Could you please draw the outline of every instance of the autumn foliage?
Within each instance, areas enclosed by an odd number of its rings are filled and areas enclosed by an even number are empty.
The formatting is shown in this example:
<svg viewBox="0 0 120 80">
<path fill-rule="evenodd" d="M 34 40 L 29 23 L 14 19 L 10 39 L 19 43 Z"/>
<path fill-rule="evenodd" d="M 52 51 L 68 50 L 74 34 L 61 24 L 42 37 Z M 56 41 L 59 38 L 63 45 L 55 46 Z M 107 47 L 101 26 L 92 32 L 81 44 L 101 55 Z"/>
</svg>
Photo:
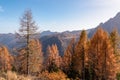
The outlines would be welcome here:
<svg viewBox="0 0 120 80">
<path fill-rule="evenodd" d="M 39 75 L 39 79 L 42 80 L 69 80 L 66 75 L 66 74 L 61 71 L 49 73 L 48 71 L 45 71 L 40 74 Z"/>
<path fill-rule="evenodd" d="M 46 66 L 46 70 L 47 68 L 49 72 L 56 71 L 58 71 L 59 67 L 60 69 L 61 61 L 61 56 L 60 58 L 59 53 L 56 43 L 55 45 L 49 46 L 48 46 L 46 58 L 45 62 Z"/>
<path fill-rule="evenodd" d="M 3 72 L 9 72 L 4 75 L 11 75 L 8 77 L 12 76 L 10 80 L 19 80 L 18 77 L 20 74 L 24 76 L 29 75 L 35 78 L 31 78 L 30 80 L 80 80 L 115 80 L 119 78 L 120 74 L 120 38 L 118 33 L 117 30 L 113 30 L 110 34 L 108 33 L 103 29 L 99 27 L 91 38 L 87 38 L 87 33 L 85 30 L 81 31 L 79 38 L 79 39 L 74 38 L 73 40 L 73 37 L 68 45 L 68 47 L 64 50 L 64 54 L 62 57 L 60 54 L 60 50 L 59 52 L 58 47 L 60 45 L 55 44 L 49 45 L 47 49 L 44 54 L 43 52 L 42 43 L 41 45 L 40 39 L 34 38 L 37 33 L 36 34 L 37 27 L 35 23 L 32 19 L 32 15 L 31 11 L 26 11 L 21 20 L 21 26 L 18 34 L 21 41 L 22 38 L 23 43 L 23 47 L 16 48 L 16 52 L 12 51 L 8 51 L 7 47 L 6 47 L 2 45 L 0 47 L 0 73 L 4 74 L 2 73 Z M 15 55 L 11 55 L 10 53 L 13 52 L 18 54 Z M 0 74 L 0 78 L 2 79 L 1 77 L 2 75 Z M 22 77 L 20 80 L 24 80 Z M 16 72 L 11 72 L 11 71 L 15 71 Z M 10 72 L 8 71 L 11 70 Z M 18 75 L 15 74 L 17 73 Z"/>
<path fill-rule="evenodd" d="M 42 46 L 40 42 L 38 41 L 40 40 L 31 40 L 29 44 L 30 53 L 29 56 L 29 72 L 30 74 L 35 73 L 41 71 L 42 68 L 43 58 Z M 24 49 L 20 49 L 19 53 L 20 54 L 15 57 L 16 62 L 15 60 L 16 68 L 16 69 L 18 72 L 25 73 L 26 73 L 26 68 L 27 70 L 26 66 L 27 68 L 26 63 L 27 65 L 26 56 L 27 56 L 26 53 L 26 48 L 22 48 Z"/>
<path fill-rule="evenodd" d="M 31 39 L 28 45 L 29 49 L 29 59 L 28 57 L 29 63 L 29 74 L 33 76 L 37 76 L 35 77 L 39 79 L 54 80 L 59 80 L 57 79 L 67 80 L 68 78 L 73 79 L 95 80 L 115 80 L 116 78 L 116 76 L 119 72 L 119 55 L 118 57 L 119 51 L 119 47 L 116 45 L 120 43 L 117 42 L 118 40 L 112 32 L 110 36 L 106 31 L 105 32 L 102 28 L 98 28 L 93 37 L 89 39 L 87 38 L 87 34 L 85 30 L 82 31 L 80 35 L 80 39 L 76 42 L 75 39 L 72 39 L 70 43 L 66 49 L 63 56 L 61 56 L 60 57 L 58 48 L 56 44 L 54 44 L 50 46 L 48 46 L 46 53 L 47 54 L 43 56 L 44 53 L 42 51 L 42 46 L 39 40 L 37 39 Z M 20 74 L 26 74 L 27 66 L 27 62 L 26 47 L 19 49 L 18 50 L 18 55 L 14 56 L 10 55 L 9 51 L 8 50 L 5 46 L 1 46 L 0 49 L 0 67 L 1 71 L 4 71 L 13 70 Z M 60 77 L 61 75 L 61 79 Z"/>
<path fill-rule="evenodd" d="M 88 54 L 88 58 L 89 68 L 91 71 L 91 78 L 95 80 L 96 79 L 98 79 L 103 80 L 101 79 L 108 80 L 114 80 L 116 75 L 116 72 L 115 67 L 116 69 L 115 65 L 116 67 L 115 59 L 116 61 L 114 53 L 112 46 L 110 42 L 109 35 L 108 37 L 107 31 L 106 33 L 103 29 L 99 28 L 90 41 L 90 44 Z"/>
<path fill-rule="evenodd" d="M 13 60 L 14 60 L 12 56 L 9 52 L 7 48 L 5 46 L 1 46 L 0 49 L 0 70 L 3 71 L 11 70 L 12 68 Z"/>
</svg>

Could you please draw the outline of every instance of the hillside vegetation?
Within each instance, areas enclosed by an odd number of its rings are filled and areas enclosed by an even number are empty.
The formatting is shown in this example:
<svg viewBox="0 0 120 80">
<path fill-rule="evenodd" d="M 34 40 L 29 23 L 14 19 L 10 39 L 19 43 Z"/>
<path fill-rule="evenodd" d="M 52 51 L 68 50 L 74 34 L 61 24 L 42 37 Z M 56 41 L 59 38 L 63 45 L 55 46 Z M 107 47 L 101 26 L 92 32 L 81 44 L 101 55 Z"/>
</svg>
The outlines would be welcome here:
<svg viewBox="0 0 120 80">
<path fill-rule="evenodd" d="M 12 55 L 12 54 L 8 49 L 8 48 L 3 45 L 0 46 L 0 80 L 113 80 L 120 79 L 120 46 L 120 37 L 118 33 L 117 29 L 113 29 L 110 33 L 110 34 L 101 27 L 98 27 L 96 31 L 92 36 L 91 38 L 88 38 L 86 30 L 82 30 L 79 36 L 79 39 L 73 38 L 69 41 L 69 44 L 64 51 L 60 51 L 63 55 L 61 56 L 58 48 L 61 48 L 62 46 L 61 42 L 59 40 L 59 45 L 54 44 L 54 39 L 59 39 L 57 38 L 51 39 L 49 43 L 51 42 L 51 44 L 49 45 L 42 44 L 39 39 L 35 37 L 38 29 L 35 23 L 32 19 L 32 14 L 30 10 L 24 12 L 24 14 L 20 20 L 21 26 L 19 30 L 16 34 L 18 38 L 21 41 L 17 43 L 23 44 L 23 46 L 15 48 L 14 48 L 13 52 L 17 54 L 16 55 Z M 44 47 L 41 47 L 44 45 L 47 47 L 44 52 L 42 51 Z M 46 40 L 45 43 L 46 43 L 50 40 Z"/>
</svg>

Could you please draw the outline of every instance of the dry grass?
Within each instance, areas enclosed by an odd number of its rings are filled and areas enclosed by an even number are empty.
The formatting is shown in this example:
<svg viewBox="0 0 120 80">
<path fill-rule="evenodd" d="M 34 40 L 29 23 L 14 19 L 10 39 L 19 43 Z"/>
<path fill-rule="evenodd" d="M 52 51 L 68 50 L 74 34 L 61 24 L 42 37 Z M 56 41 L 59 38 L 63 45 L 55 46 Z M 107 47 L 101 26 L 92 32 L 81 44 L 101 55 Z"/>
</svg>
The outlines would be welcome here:
<svg viewBox="0 0 120 80">
<path fill-rule="evenodd" d="M 15 72 L 8 71 L 6 76 L 7 80 L 17 80 L 17 76 Z"/>
<path fill-rule="evenodd" d="M 24 75 L 19 75 L 14 72 L 10 71 L 6 72 L 8 73 L 0 73 L 0 80 L 71 80 L 69 79 L 68 79 L 66 75 L 61 71 L 49 73 L 48 71 L 45 71 L 40 74 L 38 74 L 40 75 L 36 77 L 30 76 L 25 77 Z"/>
<path fill-rule="evenodd" d="M 9 71 L 6 73 L 0 73 L 0 80 L 34 80 L 33 77 L 29 76 L 25 77 L 24 75 L 18 75 L 14 72 Z"/>
</svg>

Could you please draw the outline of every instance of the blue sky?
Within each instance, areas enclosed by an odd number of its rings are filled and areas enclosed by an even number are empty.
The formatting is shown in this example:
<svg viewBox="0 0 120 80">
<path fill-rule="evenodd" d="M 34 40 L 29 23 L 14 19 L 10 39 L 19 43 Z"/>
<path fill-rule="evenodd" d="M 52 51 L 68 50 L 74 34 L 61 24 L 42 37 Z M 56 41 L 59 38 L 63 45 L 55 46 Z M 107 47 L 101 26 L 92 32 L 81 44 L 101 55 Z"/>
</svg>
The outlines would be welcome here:
<svg viewBox="0 0 120 80">
<path fill-rule="evenodd" d="M 120 13 L 120 0 L 0 0 L 0 33 L 13 33 L 19 29 L 19 19 L 23 14 L 26 9 L 31 9 L 32 11 L 34 20 L 35 20 L 39 27 L 40 31 L 50 30 L 53 31 L 57 31 L 59 32 L 69 30 L 69 31 L 76 30 L 87 29 L 91 28 L 96 27 L 99 23 L 107 21 L 109 18 L 114 17 L 119 11 Z"/>
</svg>

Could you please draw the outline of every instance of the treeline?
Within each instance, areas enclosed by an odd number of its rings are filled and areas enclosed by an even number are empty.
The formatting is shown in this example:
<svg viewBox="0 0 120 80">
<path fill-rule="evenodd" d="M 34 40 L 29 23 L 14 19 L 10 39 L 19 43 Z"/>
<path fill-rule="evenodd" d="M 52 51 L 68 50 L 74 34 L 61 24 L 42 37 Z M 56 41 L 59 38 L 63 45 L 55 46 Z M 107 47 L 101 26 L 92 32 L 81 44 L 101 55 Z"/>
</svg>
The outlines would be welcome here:
<svg viewBox="0 0 120 80">
<path fill-rule="evenodd" d="M 74 38 L 71 42 L 65 52 L 62 60 L 63 60 L 62 64 L 63 64 L 62 70 L 67 74 L 69 78 L 77 79 L 88 80 L 115 80 L 117 77 L 117 73 L 119 73 L 119 40 L 119 36 L 117 30 L 114 30 L 109 34 L 101 28 L 98 28 L 97 30 L 92 37 L 93 38 L 88 39 L 87 36 L 87 34 L 85 30 L 82 31 L 80 37 L 79 41 L 76 44 L 74 40 Z"/>
<path fill-rule="evenodd" d="M 68 78 L 71 80 L 117 80 L 115 79 L 119 78 L 119 70 L 120 72 L 119 66 L 120 62 L 120 56 L 119 58 L 120 53 L 119 48 L 120 50 L 120 44 L 119 46 L 120 38 L 116 28 L 110 34 L 101 28 L 98 28 L 97 30 L 91 38 L 88 38 L 87 35 L 86 31 L 84 30 L 81 32 L 79 40 L 76 42 L 75 38 L 74 40 L 73 38 L 64 52 L 64 55 L 62 56 L 59 55 L 59 51 L 56 44 L 51 45 L 53 46 L 48 46 L 46 53 L 43 53 L 42 50 L 42 46 L 39 40 L 34 38 L 35 31 L 38 29 L 34 26 L 34 21 L 32 21 L 31 11 L 27 11 L 21 20 L 21 27 L 18 34 L 20 39 L 22 39 L 22 40 L 25 45 L 25 46 L 17 50 L 18 55 L 14 56 L 11 56 L 5 47 L 1 47 L 0 50 L 0 69 L 1 71 L 5 71 L 10 70 L 15 71 L 20 74 L 32 75 L 42 77 L 40 74 L 42 74 L 46 72 L 47 71 L 48 72 L 47 75 L 44 74 L 46 77 L 48 74 L 61 72 L 65 74 L 66 79 Z M 56 75 L 59 76 L 61 75 Z M 53 80 L 55 79 L 50 79 Z"/>
</svg>

